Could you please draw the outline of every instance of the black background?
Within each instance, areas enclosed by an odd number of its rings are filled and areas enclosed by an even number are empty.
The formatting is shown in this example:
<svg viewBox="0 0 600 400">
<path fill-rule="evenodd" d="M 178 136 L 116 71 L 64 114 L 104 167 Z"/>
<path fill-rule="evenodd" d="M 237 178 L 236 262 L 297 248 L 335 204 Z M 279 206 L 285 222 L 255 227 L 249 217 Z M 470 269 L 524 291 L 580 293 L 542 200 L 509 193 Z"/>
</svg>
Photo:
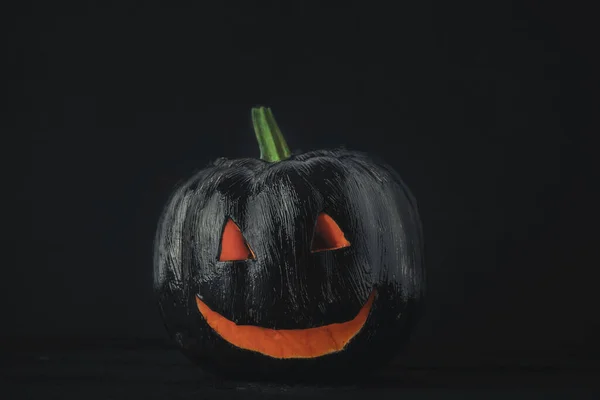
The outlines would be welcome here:
<svg viewBox="0 0 600 400">
<path fill-rule="evenodd" d="M 3 111 L 5 171 L 12 175 L 18 207 L 6 209 L 6 241 L 15 257 L 3 263 L 1 283 L 2 341 L 50 338 L 157 338 L 166 337 L 152 294 L 152 242 L 159 213 L 174 185 L 217 157 L 258 157 L 258 148 L 250 125 L 250 107 L 258 104 L 271 106 L 291 148 L 305 150 L 342 146 L 379 155 L 398 170 L 419 201 L 427 246 L 428 287 L 427 314 L 397 364 L 410 366 L 537 365 L 590 365 L 600 360 L 597 231 L 596 151 L 592 142 L 598 131 L 597 68 L 592 10 L 581 2 L 435 1 L 407 2 L 344 2 L 337 6 L 297 1 L 273 2 L 260 6 L 250 2 L 87 2 L 68 5 L 55 2 L 12 10 L 4 52 L 12 71 L 3 76 L 8 101 Z M 7 138 L 30 140 L 31 157 L 13 164 Z M 31 209 L 31 231 L 25 231 L 26 213 L 20 207 Z"/>
</svg>

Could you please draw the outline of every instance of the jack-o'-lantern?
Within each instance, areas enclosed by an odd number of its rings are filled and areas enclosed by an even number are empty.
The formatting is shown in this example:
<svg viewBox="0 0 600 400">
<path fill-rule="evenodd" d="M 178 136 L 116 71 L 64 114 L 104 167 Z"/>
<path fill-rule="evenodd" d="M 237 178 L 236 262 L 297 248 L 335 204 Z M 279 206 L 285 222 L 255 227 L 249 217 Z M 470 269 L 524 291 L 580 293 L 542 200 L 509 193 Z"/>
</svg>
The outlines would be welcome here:
<svg viewBox="0 0 600 400">
<path fill-rule="evenodd" d="M 383 365 L 405 344 L 419 310 L 424 290 L 423 251 L 421 225 L 414 198 L 392 168 L 361 153 L 346 150 L 316 151 L 292 155 L 268 107 L 252 108 L 252 118 L 261 153 L 261 159 L 220 159 L 179 186 L 169 200 L 160 219 L 155 242 L 154 270 L 155 288 L 166 327 L 186 355 L 211 370 L 229 374 L 273 377 L 288 376 L 322 376 L 347 372 L 370 372 Z"/>
</svg>

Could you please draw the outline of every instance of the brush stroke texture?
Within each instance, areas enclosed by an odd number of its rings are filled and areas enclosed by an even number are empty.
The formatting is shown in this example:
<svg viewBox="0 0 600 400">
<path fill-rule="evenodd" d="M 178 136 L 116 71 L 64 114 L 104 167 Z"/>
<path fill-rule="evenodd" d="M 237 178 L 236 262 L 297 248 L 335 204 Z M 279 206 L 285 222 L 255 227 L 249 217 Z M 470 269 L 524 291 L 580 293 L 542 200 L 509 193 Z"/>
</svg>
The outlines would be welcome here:
<svg viewBox="0 0 600 400">
<path fill-rule="evenodd" d="M 376 341 L 399 340 L 409 329 L 408 320 L 416 313 L 424 293 L 423 240 L 421 225 L 415 200 L 398 175 L 388 166 L 361 153 L 344 150 L 320 151 L 292 155 L 288 160 L 275 163 L 254 159 L 220 159 L 179 186 L 169 200 L 159 221 L 155 243 L 154 266 L 155 287 L 166 326 L 192 358 L 198 356 L 222 367 L 232 358 L 237 364 L 254 359 L 268 371 L 274 360 L 260 360 L 260 356 L 232 348 L 221 342 L 198 314 L 194 300 L 197 295 L 215 311 L 233 322 L 275 329 L 304 329 L 353 319 L 374 288 L 379 292 L 364 333 L 351 343 L 377 353 Z M 320 211 L 329 214 L 342 229 L 352 246 L 336 250 L 314 253 L 310 251 L 314 225 Z M 239 227 L 256 256 L 254 260 L 218 262 L 220 237 L 227 218 L 231 218 Z M 387 352 L 394 346 L 384 347 L 378 351 Z"/>
</svg>

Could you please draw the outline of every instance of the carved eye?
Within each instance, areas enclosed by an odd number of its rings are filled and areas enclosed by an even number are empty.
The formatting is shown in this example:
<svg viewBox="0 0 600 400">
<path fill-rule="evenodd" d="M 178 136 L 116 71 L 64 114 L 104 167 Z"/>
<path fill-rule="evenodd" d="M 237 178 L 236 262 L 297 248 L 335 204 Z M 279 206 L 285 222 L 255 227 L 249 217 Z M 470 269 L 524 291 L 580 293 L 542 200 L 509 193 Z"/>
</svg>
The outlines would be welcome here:
<svg viewBox="0 0 600 400">
<path fill-rule="evenodd" d="M 345 238 L 344 234 L 336 222 L 326 213 L 322 213 L 317 217 L 317 221 L 316 223 L 312 241 L 311 252 L 317 252 L 330 250 L 334 250 L 350 246 L 349 241 Z"/>
<path fill-rule="evenodd" d="M 250 248 L 242 234 L 240 228 L 230 219 L 228 219 L 224 227 L 221 238 L 220 254 L 218 260 L 221 261 L 235 261 L 251 259 L 255 259 L 255 255 Z"/>
</svg>

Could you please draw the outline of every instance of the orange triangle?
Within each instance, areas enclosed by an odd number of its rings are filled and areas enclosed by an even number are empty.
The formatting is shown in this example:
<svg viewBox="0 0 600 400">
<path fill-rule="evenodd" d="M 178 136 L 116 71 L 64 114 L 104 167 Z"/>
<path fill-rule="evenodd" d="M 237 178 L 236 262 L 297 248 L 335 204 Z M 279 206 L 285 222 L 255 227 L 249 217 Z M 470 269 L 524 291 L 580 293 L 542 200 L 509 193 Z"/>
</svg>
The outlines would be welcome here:
<svg viewBox="0 0 600 400">
<path fill-rule="evenodd" d="M 315 226 L 311 250 L 313 252 L 332 250 L 338 249 L 350 246 L 349 242 L 345 237 L 343 232 L 335 221 L 327 213 L 320 213 Z"/>
<path fill-rule="evenodd" d="M 242 234 L 241 230 L 238 226 L 232 219 L 228 219 L 227 223 L 226 223 L 222 233 L 220 250 L 219 261 L 232 261 L 254 259 L 255 257 Z"/>
</svg>

